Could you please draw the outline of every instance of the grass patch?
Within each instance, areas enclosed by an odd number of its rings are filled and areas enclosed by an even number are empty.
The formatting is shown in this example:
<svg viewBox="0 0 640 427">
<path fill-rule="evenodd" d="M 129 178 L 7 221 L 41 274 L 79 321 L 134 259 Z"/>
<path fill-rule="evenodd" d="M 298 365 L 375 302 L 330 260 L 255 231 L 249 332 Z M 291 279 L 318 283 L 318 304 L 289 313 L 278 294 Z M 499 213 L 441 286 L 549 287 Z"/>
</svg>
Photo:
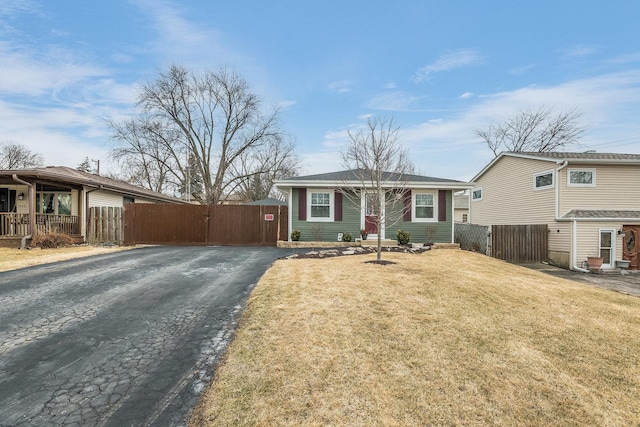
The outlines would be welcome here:
<svg viewBox="0 0 640 427">
<path fill-rule="evenodd" d="M 278 261 L 263 277 L 251 296 L 239 330 L 200 405 L 194 410 L 191 425 L 313 425 L 396 426 L 421 425 L 640 425 L 640 341 L 637 334 L 640 315 L 640 299 L 552 277 L 469 252 L 438 249 L 420 255 L 384 254 L 394 264 L 382 266 L 363 262 L 373 256 Z"/>
<path fill-rule="evenodd" d="M 24 249 L 0 248 L 0 272 L 12 270 L 37 265 L 61 261 L 71 259 L 96 255 L 132 248 L 133 247 L 105 247 L 83 246 L 75 246 L 70 247 L 51 249 L 34 249 L 30 250 Z"/>
</svg>

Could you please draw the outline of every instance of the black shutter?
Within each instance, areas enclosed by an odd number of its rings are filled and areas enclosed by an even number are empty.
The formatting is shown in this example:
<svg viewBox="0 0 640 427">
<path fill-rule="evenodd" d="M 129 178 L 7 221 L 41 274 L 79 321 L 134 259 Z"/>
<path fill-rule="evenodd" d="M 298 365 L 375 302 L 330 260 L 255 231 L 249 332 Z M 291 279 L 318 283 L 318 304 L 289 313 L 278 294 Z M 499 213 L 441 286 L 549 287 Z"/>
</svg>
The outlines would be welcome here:
<svg viewBox="0 0 640 427">
<path fill-rule="evenodd" d="M 447 210 L 446 199 L 447 201 L 446 193 L 448 193 L 444 190 L 439 190 L 438 193 L 438 221 L 446 221 Z"/>
</svg>

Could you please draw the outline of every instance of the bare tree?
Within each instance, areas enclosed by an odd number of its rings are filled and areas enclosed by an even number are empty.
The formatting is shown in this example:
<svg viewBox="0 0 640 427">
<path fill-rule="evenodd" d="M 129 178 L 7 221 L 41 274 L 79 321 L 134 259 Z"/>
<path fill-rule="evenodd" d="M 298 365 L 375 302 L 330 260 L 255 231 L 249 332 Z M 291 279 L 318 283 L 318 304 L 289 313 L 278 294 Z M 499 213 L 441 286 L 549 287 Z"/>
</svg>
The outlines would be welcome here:
<svg viewBox="0 0 640 427">
<path fill-rule="evenodd" d="M 260 200 L 270 197 L 278 198 L 280 193 L 274 188 L 274 180 L 293 177 L 298 173 L 300 166 L 300 159 L 295 153 L 295 145 L 293 141 L 282 138 L 273 138 L 259 150 L 243 155 L 242 161 L 233 166 L 235 175 L 247 177 L 238 181 L 237 188 L 232 191 L 237 193 L 246 201 Z"/>
<path fill-rule="evenodd" d="M 580 136 L 588 129 L 580 125 L 579 120 L 582 114 L 576 109 L 566 112 L 561 112 L 554 116 L 552 108 L 543 106 L 535 110 L 523 110 L 499 124 L 491 124 L 485 129 L 475 129 L 475 133 L 483 140 L 497 157 L 502 151 L 521 152 L 551 152 L 561 150 L 577 142 Z"/>
<path fill-rule="evenodd" d="M 193 197 L 201 203 L 218 203 L 223 197 L 238 189 L 253 177 L 276 169 L 280 159 L 270 150 L 283 135 L 278 126 L 279 113 L 277 109 L 266 115 L 262 112 L 259 98 L 251 92 L 246 80 L 224 68 L 218 70 L 197 75 L 183 67 L 175 65 L 160 73 L 159 77 L 142 88 L 137 106 L 140 111 L 139 117 L 119 123 L 109 122 L 113 132 L 113 139 L 119 146 L 112 152 L 113 156 L 128 165 L 137 175 L 137 180 L 148 188 L 165 192 L 191 191 Z M 242 164 L 264 155 L 263 161 L 252 163 L 253 168 Z M 192 176 L 201 181 L 201 188 L 193 189 Z"/>
<path fill-rule="evenodd" d="M 44 164 L 44 160 L 42 154 L 34 152 L 24 145 L 13 142 L 2 142 L 0 145 L 0 169 L 10 170 L 15 169 L 21 169 L 42 167 Z"/>
<path fill-rule="evenodd" d="M 414 169 L 413 164 L 409 158 L 407 150 L 403 148 L 399 138 L 399 128 L 394 124 L 394 119 L 380 118 L 368 118 L 366 128 L 353 132 L 349 131 L 349 145 L 342 155 L 344 167 L 351 171 L 352 178 L 344 182 L 341 189 L 344 196 L 351 200 L 354 205 L 360 209 L 362 199 L 365 199 L 365 216 L 370 219 L 377 230 L 377 261 L 380 262 L 382 257 L 381 232 L 381 225 L 391 226 L 403 219 L 405 211 L 404 193 L 408 176 Z"/>
</svg>

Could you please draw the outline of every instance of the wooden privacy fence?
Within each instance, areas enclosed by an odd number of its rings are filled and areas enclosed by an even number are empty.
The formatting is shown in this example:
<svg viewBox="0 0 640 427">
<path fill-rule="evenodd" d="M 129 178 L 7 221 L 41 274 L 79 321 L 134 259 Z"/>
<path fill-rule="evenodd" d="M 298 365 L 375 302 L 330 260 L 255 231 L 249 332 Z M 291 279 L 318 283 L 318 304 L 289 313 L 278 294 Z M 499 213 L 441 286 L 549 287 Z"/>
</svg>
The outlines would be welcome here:
<svg viewBox="0 0 640 427">
<path fill-rule="evenodd" d="M 288 238 L 288 208 L 281 206 L 213 205 L 136 204 L 126 204 L 124 216 L 124 244 L 202 245 L 276 245 L 278 240 Z"/>
<path fill-rule="evenodd" d="M 511 262 L 540 262 L 548 260 L 548 228 L 546 224 L 541 225 L 495 225 L 491 226 L 491 255 L 495 258 L 505 260 Z"/>
<path fill-rule="evenodd" d="M 93 207 L 89 209 L 88 233 L 87 240 L 92 245 L 105 243 L 109 242 L 118 245 L 122 244 L 124 240 L 123 208 L 117 207 Z"/>
</svg>

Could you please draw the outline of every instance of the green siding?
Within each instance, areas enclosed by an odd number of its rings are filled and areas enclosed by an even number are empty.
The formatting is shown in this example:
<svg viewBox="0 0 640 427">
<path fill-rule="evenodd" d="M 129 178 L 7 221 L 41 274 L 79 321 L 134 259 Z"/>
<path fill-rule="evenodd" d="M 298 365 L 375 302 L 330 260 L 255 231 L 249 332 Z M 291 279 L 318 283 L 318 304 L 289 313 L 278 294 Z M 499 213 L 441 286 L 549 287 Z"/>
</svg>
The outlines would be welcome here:
<svg viewBox="0 0 640 427">
<path fill-rule="evenodd" d="M 352 234 L 353 239 L 360 237 L 360 206 L 355 204 L 349 197 L 343 196 L 343 221 L 321 222 L 301 221 L 298 219 L 299 215 L 298 209 L 299 189 L 293 189 L 293 198 L 291 206 L 292 212 L 292 230 L 300 230 L 301 234 L 300 241 L 315 241 L 314 229 L 321 235 L 321 241 L 337 241 L 337 234 L 347 232 Z"/>
<path fill-rule="evenodd" d="M 337 234 L 343 232 L 350 232 L 354 239 L 360 237 L 361 219 L 360 205 L 347 197 L 343 196 L 343 220 L 336 222 L 321 222 L 299 221 L 298 216 L 299 189 L 293 189 L 293 199 L 291 204 L 292 218 L 292 230 L 301 230 L 301 241 L 314 241 L 314 229 L 317 229 L 321 236 L 321 241 L 337 241 Z M 397 231 L 401 229 L 407 231 L 411 234 L 410 242 L 419 243 L 452 243 L 452 223 L 453 219 L 452 198 L 452 191 L 446 191 L 446 202 L 447 208 L 446 221 L 429 223 L 405 221 L 401 220 L 397 224 L 386 227 L 386 239 L 396 239 Z M 432 242 L 427 242 L 427 227 L 435 228 L 432 238 Z"/>
<path fill-rule="evenodd" d="M 446 221 L 436 222 L 421 222 L 401 221 L 394 225 L 386 227 L 386 238 L 391 239 L 396 239 L 398 230 L 403 230 L 410 233 L 410 243 L 451 243 L 453 238 L 452 233 L 453 210 L 452 207 L 452 191 L 446 190 L 439 191 L 446 191 L 446 204 L 447 208 L 446 215 Z M 427 235 L 427 227 L 434 229 L 430 242 Z M 436 218 L 439 212 L 435 212 Z"/>
</svg>

